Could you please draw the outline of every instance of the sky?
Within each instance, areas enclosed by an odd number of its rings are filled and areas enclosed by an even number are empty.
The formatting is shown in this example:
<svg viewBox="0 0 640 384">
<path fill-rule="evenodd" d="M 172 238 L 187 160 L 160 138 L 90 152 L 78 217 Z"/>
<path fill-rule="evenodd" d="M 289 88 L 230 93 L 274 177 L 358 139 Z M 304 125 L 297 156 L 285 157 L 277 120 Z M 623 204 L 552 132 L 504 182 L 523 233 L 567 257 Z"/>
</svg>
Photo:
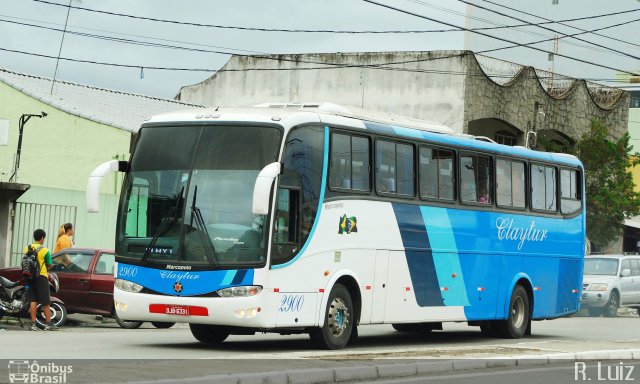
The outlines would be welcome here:
<svg viewBox="0 0 640 384">
<path fill-rule="evenodd" d="M 207 0 L 71 0 L 72 9 L 66 8 L 70 0 L 0 0 L 0 67 L 13 71 L 50 78 L 67 81 L 115 90 L 172 99 L 181 87 L 204 81 L 227 62 L 231 54 L 270 54 L 334 52 L 460 50 L 465 48 L 464 32 L 372 34 L 304 33 L 257 31 L 197 26 L 140 19 L 88 11 L 80 8 L 172 21 L 247 28 L 368 31 L 401 30 L 440 30 L 458 26 L 479 27 L 521 23 L 515 20 L 488 12 L 456 0 L 375 0 L 405 12 L 387 8 L 360 0 L 237 0 L 230 2 Z M 563 18 L 579 17 L 640 8 L 640 2 L 633 0 L 617 0 L 614 5 L 591 0 L 558 0 L 567 14 Z M 561 42 L 559 52 L 583 57 L 624 70 L 640 70 L 640 60 L 599 48 L 583 48 Z M 606 46 L 615 46 L 640 58 L 639 22 L 601 31 L 617 38 L 634 41 L 638 46 L 599 37 Z M 521 48 L 499 51 L 493 55 L 522 64 L 548 68 L 547 54 Z M 557 58 L 557 65 L 567 75 L 575 77 L 615 77 L 614 71 Z M 529 28 L 490 31 L 496 36 L 527 42 L 553 37 L 554 32 Z M 551 6 L 552 0 L 518 1 L 530 12 L 557 20 L 557 10 Z M 580 23 L 586 29 L 640 18 L 640 12 Z M 474 1 L 531 21 L 539 19 L 498 7 L 497 3 L 512 4 L 515 0 Z M 510 45 L 505 42 L 476 36 L 473 49 Z M 165 48 L 113 41 L 113 38 L 172 46 Z M 131 66 L 131 68 L 67 61 L 71 59 Z M 147 67 L 204 69 L 208 71 L 157 70 Z M 542 49 L 553 50 L 553 41 L 537 45 Z M 67 33 L 63 34 L 68 10 Z M 468 9 L 474 18 L 465 18 Z M 595 38 L 585 33 L 584 39 Z"/>
</svg>

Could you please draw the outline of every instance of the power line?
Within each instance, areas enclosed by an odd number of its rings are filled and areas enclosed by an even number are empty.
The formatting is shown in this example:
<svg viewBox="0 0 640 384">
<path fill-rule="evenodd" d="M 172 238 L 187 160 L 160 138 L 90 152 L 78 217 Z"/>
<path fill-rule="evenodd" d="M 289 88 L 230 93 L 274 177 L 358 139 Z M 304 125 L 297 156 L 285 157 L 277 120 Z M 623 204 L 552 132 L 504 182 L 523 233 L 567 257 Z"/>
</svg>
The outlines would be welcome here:
<svg viewBox="0 0 640 384">
<path fill-rule="evenodd" d="M 431 21 L 443 24 L 451 27 L 455 27 L 465 31 L 467 31 L 482 35 L 487 37 L 506 42 L 519 46 L 523 46 L 525 45 L 504 38 L 495 36 L 479 31 L 474 31 L 468 28 L 457 26 L 457 25 L 419 14 L 394 7 L 371 0 L 362 0 L 365 2 L 396 11 Z M 576 58 L 566 55 L 549 51 L 539 48 L 531 46 L 527 46 L 527 48 L 543 52 L 548 54 L 552 53 L 557 56 L 564 57 L 571 60 L 576 61 L 595 66 L 620 72 L 628 73 L 633 75 L 637 75 L 636 73 L 607 66 L 602 64 L 598 64 L 587 60 Z M 40 1 L 42 0 L 35 0 Z"/>
<path fill-rule="evenodd" d="M 289 29 L 268 28 L 252 27 L 248 27 L 224 25 L 187 22 L 165 19 L 154 18 L 100 10 L 76 6 L 72 6 L 72 8 L 84 11 L 104 14 L 135 19 L 191 26 L 224 29 L 231 29 L 248 31 L 271 32 L 306 33 L 325 33 L 348 34 L 382 34 L 395 33 L 399 34 L 441 32 L 457 31 L 455 29 L 451 30 L 398 30 L 379 31 L 371 30 L 360 31 L 340 30 L 333 30 Z M 66 5 L 61 4 L 44 0 L 33 0 L 33 1 L 56 6 L 62 6 L 66 7 Z"/>
<path fill-rule="evenodd" d="M 482 0 L 482 1 L 505 8 L 514 11 L 538 18 L 547 21 L 551 21 L 551 19 L 536 15 L 504 5 L 494 2 L 487 0 Z M 640 44 L 638 44 L 616 38 L 605 35 L 604 34 L 594 33 L 595 35 L 616 41 L 640 47 Z M 586 31 L 584 29 L 574 26 L 566 24 L 570 20 L 560 20 L 555 23 L 562 25 L 582 31 Z M 635 10 L 622 11 L 622 13 L 632 12 L 640 10 L 640 9 L 633 9 Z M 542 25 L 540 24 L 531 24 L 534 25 Z"/>
<path fill-rule="evenodd" d="M 446 9 L 446 8 L 439 7 L 421 0 L 408 0 L 406 1 L 433 8 L 464 16 L 468 19 L 478 20 L 498 27 L 490 27 L 498 29 L 506 27 L 506 25 L 490 20 L 476 16 L 472 16 Z M 537 23 L 525 22 L 525 24 L 516 25 L 510 28 L 516 31 L 530 35 L 541 36 L 547 38 L 545 34 L 529 30 L 521 30 L 520 27 L 530 27 L 551 23 Z M 595 47 L 588 44 L 582 44 L 577 42 L 567 41 L 566 44 L 596 51 L 605 52 L 609 52 L 608 50 Z M 608 16 L 616 14 L 640 11 L 640 9 L 634 9 L 632 10 L 622 11 L 619 13 L 613 13 L 602 15 L 589 16 L 588 19 L 593 19 L 604 16 Z M 483 30 L 480 28 L 470 28 L 470 31 L 479 30 Z M 560 20 L 564 22 L 568 20 Z"/>
<path fill-rule="evenodd" d="M 640 57 L 618 50 L 593 42 L 577 37 L 573 36 L 569 36 L 563 33 L 551 28 L 544 26 L 536 26 L 549 31 L 555 33 L 559 34 L 564 37 L 569 37 L 592 45 L 614 52 L 624 55 L 637 60 L 640 60 Z M 468 5 L 494 13 L 501 16 L 507 17 L 514 20 L 522 22 L 526 22 L 526 20 L 521 19 L 514 16 L 511 16 L 503 13 L 471 2 L 466 0 L 458 0 L 458 1 Z"/>
<path fill-rule="evenodd" d="M 352 30 L 334 30 L 322 29 L 318 30 L 306 29 L 285 29 L 235 26 L 187 22 L 126 14 L 81 7 L 72 5 L 71 8 L 84 11 L 143 20 L 192 26 L 225 29 L 232 29 L 249 31 L 272 32 L 303 33 L 324 33 L 347 34 L 407 34 L 430 33 L 455 32 L 462 31 L 458 28 L 425 30 L 360 30 L 356 31 Z M 640 9 L 622 11 L 599 15 L 568 19 L 557 21 L 547 21 L 534 25 L 542 25 L 563 22 L 569 22 L 599 18 L 627 13 L 640 11 Z M 473 29 L 476 30 L 486 30 L 507 29 L 526 26 L 533 26 L 532 22 L 519 25 L 503 25 L 495 27 L 484 27 Z M 66 5 L 44 0 L 33 0 L 33 1 L 56 6 L 67 7 Z M 445 7 L 441 9 L 447 10 Z"/>
<path fill-rule="evenodd" d="M 135 45 L 161 48 L 185 50 L 195 52 L 210 53 L 226 55 L 235 55 L 251 57 L 261 57 L 253 55 L 243 55 L 232 52 L 215 50 L 200 49 L 164 44 L 155 43 L 129 39 L 125 39 L 109 36 L 71 31 L 66 31 L 66 33 L 73 34 L 78 36 Z M 61 32 L 65 32 L 61 29 L 42 26 L 34 24 L 20 22 L 0 19 L 0 22 L 14 23 L 20 25 L 51 30 Z M 518 44 L 492 49 L 480 51 L 476 53 L 484 53 L 513 48 L 514 47 L 537 44 L 541 42 L 549 41 L 549 39 L 523 44 Z M 437 58 L 431 58 L 427 59 L 421 59 L 398 62 L 391 62 L 374 65 L 379 67 L 387 65 L 406 64 L 412 62 L 416 62 L 432 60 Z M 340 64 L 315 61 L 293 60 L 295 61 L 313 64 L 330 65 L 345 67 Z M 221 47 L 224 49 L 247 52 L 264 54 L 268 53 L 237 49 L 233 48 Z M 135 65 L 132 67 L 141 68 L 150 68 L 143 65 Z M 270 59 L 274 59 L 270 56 L 263 56 L 263 58 Z M 599 28 L 598 30 L 613 27 L 613 26 Z M 192 44 L 187 42 L 180 42 L 186 44 Z M 220 47 L 213 46 L 215 49 Z M 189 69 L 180 69 L 183 70 L 191 70 Z M 285 60 L 281 58 L 277 60 Z"/>
<path fill-rule="evenodd" d="M 190 50 L 184 47 L 166 46 L 158 44 L 136 42 L 129 40 L 118 40 L 114 38 L 87 34 L 87 37 L 101 38 L 106 40 L 119 41 L 130 44 L 138 44 L 146 46 L 154 46 L 162 48 L 168 48 Z M 87 8 L 72 6 L 75 8 L 82 10 L 120 16 L 135 18 L 150 19 L 138 16 L 129 15 L 89 9 Z M 551 40 L 553 39 L 547 39 L 525 44 L 519 44 L 478 52 L 483 53 L 507 49 L 520 46 L 532 45 Z M 597 15 L 567 20 L 579 20 L 590 19 L 612 15 L 640 11 L 637 9 L 633 10 L 623 11 L 601 15 Z M 495 29 L 515 26 L 501 26 L 497 27 L 470 29 L 475 31 Z M 153 19 L 154 21 L 169 22 L 174 23 L 183 24 L 185 23 L 171 20 Z M 43 3 L 68 7 L 61 4 L 49 2 L 44 0 L 33 0 Z M 428 32 L 462 31 L 458 28 L 446 30 L 433 30 Z M 230 54 L 225 52 L 202 50 L 202 52 L 206 52 L 224 54 Z M 418 32 L 416 31 L 375 31 L 378 32 Z M 206 24 L 186 23 L 190 25 L 211 26 Z M 524 26 L 538 26 L 529 22 L 525 22 Z M 415 0 L 413 1 L 433 7 L 433 5 Z M 322 30 L 324 31 L 312 31 L 315 32 L 341 32 L 339 31 Z M 285 30 L 288 31 L 305 31 L 309 32 L 310 30 Z M 232 50 L 245 51 L 231 48 L 223 48 Z M 265 30 L 263 27 L 255 30 Z M 454 12 L 445 8 L 443 9 L 450 12 Z M 543 25 L 548 23 L 539 23 Z M 246 27 L 237 27 L 241 29 Z M 609 28 L 616 26 L 616 25 L 608 27 Z M 276 30 L 279 31 L 286 31 L 284 30 Z M 435 7 L 441 9 L 441 7 Z"/>
<path fill-rule="evenodd" d="M 640 19 L 635 19 L 629 21 L 623 22 L 608 26 L 599 28 L 592 30 L 583 30 L 583 32 L 579 32 L 569 35 L 565 35 L 563 36 L 571 38 L 575 36 L 602 30 L 616 27 L 640 21 Z M 528 46 L 541 43 L 555 40 L 555 36 L 554 38 L 550 38 L 542 40 L 526 43 L 522 44 L 522 46 Z M 477 52 L 479 53 L 484 53 L 513 48 L 513 46 L 506 46 L 500 48 L 490 49 Z"/>
<path fill-rule="evenodd" d="M 178 40 L 166 39 L 143 35 L 129 34 L 105 30 L 81 27 L 69 25 L 78 30 L 83 30 L 101 32 L 116 35 L 142 38 L 173 43 L 178 43 L 211 48 L 222 49 L 258 54 L 266 54 L 266 52 L 257 51 L 234 48 L 198 43 L 188 42 Z M 0 19 L 3 22 L 38 28 L 47 29 L 62 32 L 62 29 L 43 26 L 45 25 L 32 24 L 9 20 L 4 20 Z M 47 21 L 16 17 L 0 14 L 0 17 L 3 17 L 11 19 L 27 21 L 36 23 L 61 26 L 62 24 L 46 22 Z M 72 33 L 74 32 L 67 31 L 67 33 Z M 82 32 L 75 32 L 79 34 Z M 88 32 L 87 35 L 91 35 Z M 100 34 L 95 36 L 101 36 Z"/>
<path fill-rule="evenodd" d="M 151 66 L 127 64 L 114 63 L 85 60 L 62 57 L 59 59 L 65 61 L 126 68 L 160 70 L 181 71 L 222 73 L 227 72 L 272 71 L 295 71 L 318 70 L 328 70 L 350 68 L 374 69 L 403 72 L 435 74 L 468 76 L 473 77 L 508 78 L 514 77 L 510 75 L 494 74 L 477 74 L 461 71 L 401 68 L 387 67 L 387 65 L 394 65 L 431 60 L 444 59 L 471 54 L 468 52 L 462 52 L 464 53 L 428 59 L 418 59 L 394 62 L 375 64 L 345 64 L 314 62 L 305 62 L 325 65 L 317 67 L 277 68 L 254 68 L 222 69 L 192 68 Z M 22 54 L 38 57 L 54 59 L 58 56 L 47 55 L 4 48 L 0 48 L 0 51 Z M 616 79 L 594 78 L 586 78 L 584 79 L 573 79 L 575 80 L 596 81 L 618 83 L 628 83 L 625 81 Z M 252 58 L 261 58 L 284 61 L 289 61 L 299 63 L 303 61 L 293 59 L 277 58 L 266 56 L 245 56 Z M 535 76 L 531 76 L 530 78 L 544 79 L 553 77 Z M 617 88 L 624 88 L 627 86 L 621 86 Z"/>
<path fill-rule="evenodd" d="M 65 33 L 78 36 L 123 43 L 137 45 L 162 48 L 178 49 L 197 52 L 222 54 L 227 55 L 234 55 L 234 52 L 228 52 L 202 49 L 176 46 L 172 45 L 141 41 L 140 40 L 126 39 L 115 37 L 68 30 Z M 0 22 L 10 23 L 25 26 L 49 30 L 59 32 L 63 32 L 62 29 L 8 20 L 0 19 Z M 266 52 L 262 52 L 245 50 L 225 47 L 209 46 L 210 47 L 245 52 L 261 54 L 266 54 Z M 185 44 L 193 44 L 188 42 L 179 42 Z M 164 40 L 168 42 L 172 40 Z"/>
</svg>

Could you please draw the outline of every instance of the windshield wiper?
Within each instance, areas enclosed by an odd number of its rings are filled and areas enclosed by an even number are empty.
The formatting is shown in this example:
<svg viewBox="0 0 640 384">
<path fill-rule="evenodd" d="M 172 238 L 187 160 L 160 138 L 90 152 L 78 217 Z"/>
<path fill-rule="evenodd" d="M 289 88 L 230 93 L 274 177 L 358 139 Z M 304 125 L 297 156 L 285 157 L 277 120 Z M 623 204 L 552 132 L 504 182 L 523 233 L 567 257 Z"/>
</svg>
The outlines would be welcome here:
<svg viewBox="0 0 640 384">
<path fill-rule="evenodd" d="M 183 192 L 185 187 L 182 187 L 179 194 L 176 198 L 176 204 L 169 210 L 167 215 L 163 217 L 161 225 L 159 226 L 147 247 L 140 262 L 144 264 L 149 257 L 151 253 L 151 249 L 155 246 L 160 236 L 166 232 L 177 219 L 178 215 L 175 213 L 179 213 L 179 208 Z"/>
<path fill-rule="evenodd" d="M 207 258 L 210 265 L 214 265 L 215 263 L 214 257 L 216 256 L 216 252 L 205 223 L 200 209 L 196 206 L 197 188 L 197 184 L 194 189 L 194 193 L 191 210 L 192 211 L 191 222 L 192 225 L 195 217 L 195 221 L 201 241 L 205 249 L 205 255 Z"/>
</svg>

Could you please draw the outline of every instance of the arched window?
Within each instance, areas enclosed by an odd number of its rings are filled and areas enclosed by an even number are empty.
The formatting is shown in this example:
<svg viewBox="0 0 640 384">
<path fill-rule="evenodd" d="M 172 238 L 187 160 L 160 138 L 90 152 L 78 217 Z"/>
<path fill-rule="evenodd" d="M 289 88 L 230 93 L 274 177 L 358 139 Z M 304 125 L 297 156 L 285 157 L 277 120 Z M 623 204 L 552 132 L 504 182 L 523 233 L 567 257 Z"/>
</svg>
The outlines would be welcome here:
<svg viewBox="0 0 640 384">
<path fill-rule="evenodd" d="M 504 130 L 500 130 L 495 133 L 494 139 L 497 143 L 511 146 L 515 146 L 517 142 L 517 140 L 516 136 L 512 133 L 508 131 Z"/>
</svg>

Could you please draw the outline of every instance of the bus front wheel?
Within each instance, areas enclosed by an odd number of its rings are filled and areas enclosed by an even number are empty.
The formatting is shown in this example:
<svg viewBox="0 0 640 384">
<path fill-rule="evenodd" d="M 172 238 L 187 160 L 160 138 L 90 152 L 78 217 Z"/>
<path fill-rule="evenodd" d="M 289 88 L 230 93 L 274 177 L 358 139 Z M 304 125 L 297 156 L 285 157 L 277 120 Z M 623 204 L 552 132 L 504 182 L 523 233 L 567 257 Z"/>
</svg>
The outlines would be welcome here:
<svg viewBox="0 0 640 384">
<path fill-rule="evenodd" d="M 354 313 L 352 300 L 348 290 L 342 284 L 336 284 L 330 294 L 324 316 L 324 323 L 322 327 L 313 328 L 310 332 L 310 337 L 313 343 L 320 348 L 325 349 L 340 349 L 346 346 L 354 329 Z"/>
<path fill-rule="evenodd" d="M 502 336 L 506 338 L 516 339 L 524 336 L 526 332 L 530 319 L 530 312 L 529 297 L 525 289 L 520 285 L 516 285 L 511 296 L 508 316 L 506 320 L 496 322 L 497 329 L 495 330 Z"/>
<path fill-rule="evenodd" d="M 189 324 L 190 329 L 193 336 L 199 341 L 206 344 L 217 344 L 221 343 L 229 336 L 229 332 L 225 331 L 221 327 L 212 325 L 196 324 Z"/>
</svg>

